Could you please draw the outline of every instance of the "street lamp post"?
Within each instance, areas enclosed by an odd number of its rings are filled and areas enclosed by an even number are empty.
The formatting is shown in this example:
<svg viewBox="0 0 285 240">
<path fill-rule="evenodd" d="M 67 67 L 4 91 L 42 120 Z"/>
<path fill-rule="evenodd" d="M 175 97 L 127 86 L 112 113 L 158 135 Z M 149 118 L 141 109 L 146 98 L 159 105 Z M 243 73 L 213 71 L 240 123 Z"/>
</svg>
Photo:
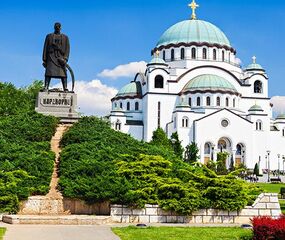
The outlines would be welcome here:
<svg viewBox="0 0 285 240">
<path fill-rule="evenodd" d="M 285 169 L 284 168 L 285 156 L 283 155 L 282 154 L 283 164 L 283 171 L 282 175 L 284 176 L 285 174 L 285 170 L 284 172 Z"/>
<path fill-rule="evenodd" d="M 280 154 L 276 155 L 278 156 L 278 179 L 280 179 L 280 159 L 281 155 Z"/>
<path fill-rule="evenodd" d="M 268 168 L 268 182 L 270 182 L 270 152 L 268 149 L 267 154 Z"/>
</svg>

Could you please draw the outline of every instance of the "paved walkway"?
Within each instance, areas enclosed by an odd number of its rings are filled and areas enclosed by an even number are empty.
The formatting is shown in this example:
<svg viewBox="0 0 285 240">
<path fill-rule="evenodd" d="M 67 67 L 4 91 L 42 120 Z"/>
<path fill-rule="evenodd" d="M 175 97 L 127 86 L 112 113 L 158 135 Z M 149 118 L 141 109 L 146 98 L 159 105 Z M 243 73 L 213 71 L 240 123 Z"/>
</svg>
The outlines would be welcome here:
<svg viewBox="0 0 285 240">
<path fill-rule="evenodd" d="M 0 227 L 4 227 L 7 229 L 3 240 L 120 240 L 120 238 L 115 235 L 111 230 L 111 226 L 106 225 L 98 226 L 97 225 L 93 226 L 77 226 L 55 225 L 11 225 L 0 223 Z"/>
</svg>

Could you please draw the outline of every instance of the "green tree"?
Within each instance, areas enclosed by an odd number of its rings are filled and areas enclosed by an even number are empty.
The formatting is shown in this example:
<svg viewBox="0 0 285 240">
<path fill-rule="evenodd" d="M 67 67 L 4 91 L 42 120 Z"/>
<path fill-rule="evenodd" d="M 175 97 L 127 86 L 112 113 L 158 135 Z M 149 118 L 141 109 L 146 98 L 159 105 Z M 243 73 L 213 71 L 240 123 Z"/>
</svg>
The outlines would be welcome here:
<svg viewBox="0 0 285 240">
<path fill-rule="evenodd" d="M 184 161 L 188 163 L 194 163 L 198 161 L 200 157 L 198 154 L 199 153 L 199 149 L 196 143 L 194 142 L 192 142 L 192 143 L 186 146 L 186 149 L 184 155 Z"/>
<path fill-rule="evenodd" d="M 229 153 L 225 152 L 219 152 L 217 155 L 217 174 L 222 175 L 226 175 L 228 171 L 227 170 L 226 165 L 226 161 L 229 155 Z"/>
<path fill-rule="evenodd" d="M 172 147 L 171 143 L 166 134 L 163 130 L 162 128 L 159 128 L 153 132 L 153 134 L 152 139 L 150 143 L 154 145 L 164 147 L 168 149 L 172 149 Z"/>
<path fill-rule="evenodd" d="M 256 163 L 254 169 L 254 174 L 257 176 L 259 176 L 260 172 L 259 171 L 259 167 L 258 163 Z"/>
<path fill-rule="evenodd" d="M 175 155 L 181 159 L 183 158 L 183 152 L 184 150 L 181 144 L 181 141 L 179 139 L 178 133 L 176 132 L 172 134 L 171 137 L 172 148 L 173 148 Z"/>
</svg>

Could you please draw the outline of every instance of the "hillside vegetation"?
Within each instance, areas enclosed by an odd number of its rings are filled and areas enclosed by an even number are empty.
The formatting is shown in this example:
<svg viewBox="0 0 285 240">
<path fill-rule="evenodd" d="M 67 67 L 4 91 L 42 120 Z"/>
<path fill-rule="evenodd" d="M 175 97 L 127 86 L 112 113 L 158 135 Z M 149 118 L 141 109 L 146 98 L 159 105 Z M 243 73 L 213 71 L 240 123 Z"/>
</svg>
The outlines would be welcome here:
<svg viewBox="0 0 285 240">
<path fill-rule="evenodd" d="M 50 141 L 55 131 L 58 121 L 55 117 L 47 117 L 37 113 L 34 110 L 36 97 L 37 93 L 42 86 L 40 82 L 36 82 L 29 87 L 18 89 L 10 83 L 0 83 L 0 194 L 0 212 L 6 212 L 13 213 L 17 212 L 20 200 L 26 199 L 29 195 L 46 194 L 49 189 L 49 184 L 52 174 L 54 159 L 54 153 L 50 151 Z"/>
<path fill-rule="evenodd" d="M 251 203 L 259 192 L 256 188 L 237 178 L 233 175 L 219 176 L 208 168 L 197 163 L 191 164 L 183 162 L 170 148 L 160 145 L 140 142 L 125 134 L 112 130 L 108 122 L 92 117 L 85 117 L 73 126 L 64 136 L 61 142 L 63 148 L 60 165 L 60 188 L 65 197 L 81 199 L 89 203 L 108 201 L 136 207 L 142 207 L 146 204 L 158 204 L 166 210 L 173 210 L 182 214 L 188 214 L 199 208 L 217 208 L 231 210 L 238 210 Z"/>
</svg>

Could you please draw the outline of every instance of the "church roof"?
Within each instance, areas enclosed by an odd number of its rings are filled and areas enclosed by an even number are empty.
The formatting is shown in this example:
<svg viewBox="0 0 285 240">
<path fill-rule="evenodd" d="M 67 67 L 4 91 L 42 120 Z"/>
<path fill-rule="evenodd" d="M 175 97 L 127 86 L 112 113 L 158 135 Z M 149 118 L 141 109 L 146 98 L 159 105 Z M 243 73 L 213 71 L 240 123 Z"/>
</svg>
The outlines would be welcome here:
<svg viewBox="0 0 285 240">
<path fill-rule="evenodd" d="M 142 94 L 142 90 L 140 82 L 136 82 L 134 81 L 126 85 L 121 89 L 120 90 L 117 94 L 115 98 L 120 97 L 134 97 L 138 96 Z"/>
<path fill-rule="evenodd" d="M 231 47 L 231 45 L 228 39 L 224 33 L 220 29 L 214 25 L 208 22 L 200 20 L 186 20 L 176 24 L 172 26 L 167 30 L 164 33 L 159 40 L 157 44 L 157 48 L 161 46 L 165 46 L 170 44 L 189 43 L 203 43 L 216 44 L 224 46 Z"/>
<path fill-rule="evenodd" d="M 244 70 L 249 71 L 257 70 L 264 71 L 264 69 L 260 64 L 256 63 L 256 57 L 254 57 L 256 56 L 252 57 L 252 63 L 248 65 L 246 69 Z"/>
<path fill-rule="evenodd" d="M 285 120 L 285 114 L 279 114 L 276 119 L 280 119 Z"/>
<path fill-rule="evenodd" d="M 157 57 L 153 57 L 151 61 L 150 60 L 149 64 L 164 64 L 165 66 L 166 62 L 161 58 Z"/>
<path fill-rule="evenodd" d="M 254 111 L 262 111 L 264 110 L 260 107 L 262 106 L 260 106 L 256 104 L 252 106 L 248 111 L 251 111 L 249 112 Z"/>
<path fill-rule="evenodd" d="M 183 92 L 191 91 L 189 92 L 198 91 L 217 91 L 233 93 L 237 93 L 237 91 L 235 87 L 227 80 L 222 77 L 216 75 L 208 74 L 203 74 L 205 75 L 200 75 L 190 80 L 186 85 L 183 90 Z"/>
</svg>

